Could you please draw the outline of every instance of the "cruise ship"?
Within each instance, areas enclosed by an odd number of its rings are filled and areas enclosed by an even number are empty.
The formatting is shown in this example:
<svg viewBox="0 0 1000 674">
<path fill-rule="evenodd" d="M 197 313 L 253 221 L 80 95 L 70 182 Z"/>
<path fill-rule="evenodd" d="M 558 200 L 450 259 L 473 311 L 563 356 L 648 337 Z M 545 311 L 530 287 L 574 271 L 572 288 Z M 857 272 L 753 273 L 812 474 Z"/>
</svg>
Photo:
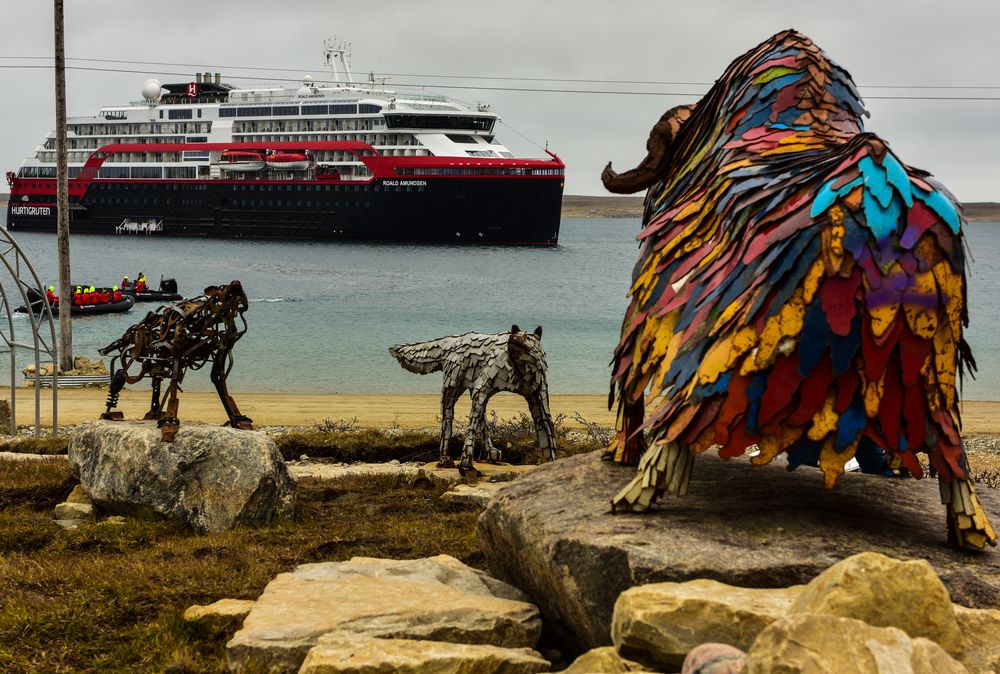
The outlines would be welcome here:
<svg viewBox="0 0 1000 674">
<path fill-rule="evenodd" d="M 327 43 L 324 52 L 333 80 L 322 84 L 307 76 L 294 87 L 242 88 L 225 83 L 219 73 L 199 73 L 189 82 L 165 84 L 151 78 L 142 87 L 143 100 L 104 108 L 97 116 L 68 118 L 70 233 L 125 235 L 235 237 L 319 240 L 370 240 L 471 244 L 557 245 L 565 165 L 554 152 L 537 159 L 518 158 L 495 138 L 498 116 L 485 105 L 471 105 L 430 93 L 393 91 L 377 81 L 354 82 L 345 45 Z M 56 231 L 55 135 L 53 131 L 16 172 L 7 172 L 10 191 L 6 225 L 10 231 Z"/>
</svg>

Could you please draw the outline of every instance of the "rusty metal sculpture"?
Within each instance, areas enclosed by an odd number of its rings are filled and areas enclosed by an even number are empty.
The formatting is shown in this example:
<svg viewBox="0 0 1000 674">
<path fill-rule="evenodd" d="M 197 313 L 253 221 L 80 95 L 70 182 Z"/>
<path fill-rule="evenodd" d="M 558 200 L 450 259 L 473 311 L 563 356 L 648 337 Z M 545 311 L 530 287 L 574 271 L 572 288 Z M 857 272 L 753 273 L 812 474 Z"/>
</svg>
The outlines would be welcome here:
<svg viewBox="0 0 1000 674">
<path fill-rule="evenodd" d="M 179 427 L 177 393 L 188 369 L 198 370 L 211 360 L 211 378 L 229 418 L 227 425 L 241 429 L 252 429 L 252 420 L 241 414 L 235 402 L 228 392 L 226 381 L 232 366 L 232 348 L 248 329 L 244 314 L 248 307 L 247 297 L 239 281 L 234 281 L 227 285 L 207 287 L 201 296 L 162 306 L 125 331 L 122 337 L 100 350 L 101 355 L 114 354 L 111 361 L 112 377 L 104 419 L 122 419 L 121 411 L 112 411 L 125 384 L 136 384 L 146 376 L 152 379 L 152 404 L 144 419 L 157 421 L 165 442 L 172 442 Z M 129 375 L 128 370 L 134 362 L 141 368 L 136 375 Z M 166 391 L 161 397 L 161 381 L 170 380 Z M 115 369 L 115 360 L 121 361 L 121 368 Z"/>
<path fill-rule="evenodd" d="M 832 489 L 852 456 L 874 456 L 873 472 L 881 472 L 883 450 L 889 461 L 918 478 L 925 472 L 917 455 L 923 453 L 939 482 L 953 544 L 978 550 L 998 538 L 976 496 L 962 440 L 956 378 L 975 364 L 962 332 L 968 320 L 960 210 L 949 192 L 926 172 L 905 165 L 878 136 L 863 131 L 864 107 L 850 77 L 803 34 L 786 30 L 736 59 L 698 104 L 673 108 L 656 124 L 647 145 L 649 154 L 637 169 L 619 175 L 608 166 L 602 177 L 610 192 L 633 192 L 647 187 L 640 254 L 613 366 L 613 395 L 619 399 L 618 433 L 609 450 L 614 461 L 639 464 L 639 474 L 612 501 L 617 508 L 642 511 L 663 494 L 685 494 L 696 455 L 716 445 L 722 458 L 738 457 L 753 444 L 760 448 L 752 462 L 763 465 L 785 452 L 790 467 L 818 464 Z"/>
<path fill-rule="evenodd" d="M 510 332 L 495 334 L 469 333 L 423 342 L 393 346 L 388 350 L 406 370 L 420 375 L 443 370 L 443 387 L 441 408 L 442 426 L 438 466 L 451 468 L 455 465 L 447 451 L 453 433 L 454 406 L 464 391 L 468 391 L 472 400 L 468 432 L 466 436 L 458 469 L 470 484 L 474 484 L 478 476 L 473 461 L 475 443 L 479 441 L 488 462 L 499 462 L 501 451 L 492 445 L 486 431 L 486 410 L 488 401 L 496 392 L 505 391 L 517 393 L 526 399 L 535 427 L 540 449 L 548 460 L 555 460 L 555 431 L 549 408 L 545 354 L 540 342 L 542 331 L 541 325 L 531 334 L 514 325 Z"/>
</svg>

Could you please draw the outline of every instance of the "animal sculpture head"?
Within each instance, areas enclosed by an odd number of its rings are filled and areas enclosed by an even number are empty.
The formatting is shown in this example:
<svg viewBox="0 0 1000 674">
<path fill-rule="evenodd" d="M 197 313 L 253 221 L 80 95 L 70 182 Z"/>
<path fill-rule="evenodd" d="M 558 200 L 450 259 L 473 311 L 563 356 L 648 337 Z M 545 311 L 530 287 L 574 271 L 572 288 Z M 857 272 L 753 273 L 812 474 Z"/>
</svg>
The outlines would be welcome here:
<svg viewBox="0 0 1000 674">
<path fill-rule="evenodd" d="M 540 378 L 539 373 L 543 376 L 546 369 L 545 353 L 541 344 L 542 326 L 538 325 L 533 332 L 523 331 L 515 323 L 511 328 L 508 344 L 508 353 L 512 364 L 522 377 L 533 383 Z"/>
</svg>

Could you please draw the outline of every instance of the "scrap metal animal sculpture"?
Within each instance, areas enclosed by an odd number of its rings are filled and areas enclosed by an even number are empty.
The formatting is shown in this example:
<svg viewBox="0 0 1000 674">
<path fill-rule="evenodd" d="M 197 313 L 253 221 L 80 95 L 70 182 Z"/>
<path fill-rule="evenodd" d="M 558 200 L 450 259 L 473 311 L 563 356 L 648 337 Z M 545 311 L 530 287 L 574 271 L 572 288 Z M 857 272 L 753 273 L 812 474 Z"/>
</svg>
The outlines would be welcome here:
<svg viewBox="0 0 1000 674">
<path fill-rule="evenodd" d="M 421 375 L 443 370 L 443 386 L 441 407 L 442 427 L 438 466 L 453 467 L 455 462 L 448 456 L 448 448 L 453 432 L 454 406 L 464 391 L 468 391 L 472 400 L 468 431 L 463 446 L 459 469 L 470 484 L 476 481 L 478 474 L 473 465 L 474 445 L 479 440 L 488 461 L 497 462 L 501 457 L 501 451 L 494 447 L 486 431 L 486 410 L 489 399 L 499 391 L 515 392 L 525 398 L 535 425 L 538 442 L 544 457 L 555 460 L 555 432 L 549 408 L 545 354 L 541 344 L 542 327 L 538 326 L 531 334 L 514 325 L 510 332 L 495 334 L 468 333 L 424 342 L 392 346 L 389 351 L 406 370 Z"/>
<path fill-rule="evenodd" d="M 764 464 L 786 451 L 790 469 L 801 464 L 819 465 L 831 489 L 857 450 L 884 450 L 890 462 L 919 478 L 924 473 L 916 454 L 925 453 L 939 482 L 953 544 L 978 549 L 997 538 L 976 496 L 962 442 L 956 378 L 975 364 L 962 332 L 967 320 L 962 218 L 952 195 L 926 172 L 903 164 L 880 137 L 863 131 L 864 106 L 849 75 L 802 34 L 786 30 L 736 59 L 699 103 L 669 110 L 651 132 L 646 159 L 636 169 L 619 175 L 608 165 L 602 177 L 609 191 L 625 193 L 647 188 L 641 243 L 620 341 L 613 358 L 612 397 L 618 400 L 617 434 L 608 451 L 616 462 L 639 462 L 639 475 L 613 498 L 614 507 L 643 511 L 662 493 L 685 494 L 696 455 L 717 444 L 722 458 L 739 457 L 751 444 L 760 447 L 753 463 Z"/>
<path fill-rule="evenodd" d="M 232 348 L 248 329 L 244 315 L 248 307 L 248 299 L 239 281 L 234 281 L 227 285 L 207 287 L 201 296 L 162 306 L 125 331 L 122 337 L 99 351 L 103 355 L 114 354 L 111 362 L 112 378 L 105 412 L 100 417 L 107 419 L 122 419 L 122 412 L 112 411 L 125 384 L 136 384 L 145 377 L 152 378 L 152 400 L 150 409 L 144 419 L 157 420 L 164 441 L 172 442 L 179 427 L 177 393 L 188 369 L 198 370 L 211 360 L 211 378 L 229 418 L 227 425 L 241 429 L 252 429 L 252 420 L 241 413 L 227 389 L 226 380 L 232 366 Z M 138 363 L 140 370 L 132 376 L 127 372 L 133 363 Z M 161 381 L 170 380 L 166 392 L 161 396 Z M 121 368 L 115 369 L 115 360 L 120 360 Z"/>
</svg>

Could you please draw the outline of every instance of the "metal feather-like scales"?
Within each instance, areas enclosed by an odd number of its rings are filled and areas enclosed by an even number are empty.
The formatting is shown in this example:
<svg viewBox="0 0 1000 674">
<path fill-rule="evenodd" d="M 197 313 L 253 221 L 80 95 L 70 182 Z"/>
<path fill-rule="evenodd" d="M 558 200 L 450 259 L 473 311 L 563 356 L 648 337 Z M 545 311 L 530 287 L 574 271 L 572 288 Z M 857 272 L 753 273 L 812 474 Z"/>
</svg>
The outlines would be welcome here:
<svg viewBox="0 0 1000 674">
<path fill-rule="evenodd" d="M 612 399 L 618 402 L 617 434 L 608 451 L 615 461 L 639 464 L 639 475 L 612 500 L 615 507 L 643 511 L 662 493 L 685 494 L 696 454 L 717 445 L 722 458 L 738 457 L 754 444 L 761 450 L 752 462 L 763 464 L 786 452 L 790 467 L 818 463 L 831 489 L 863 441 L 884 449 L 890 461 L 918 478 L 924 474 L 917 453 L 924 453 L 940 485 L 952 543 L 973 549 L 996 543 L 996 535 L 975 494 L 961 438 L 957 383 L 964 369 L 976 367 L 962 332 L 968 321 L 961 214 L 953 196 L 925 172 L 903 164 L 880 138 L 863 130 L 864 107 L 850 76 L 802 34 L 786 30 L 735 60 L 701 101 L 669 110 L 654 128 L 647 145 L 648 155 L 637 168 L 619 175 L 608 166 L 602 177 L 609 191 L 627 193 L 647 188 L 641 243 L 620 340 L 613 358 Z"/>
</svg>

